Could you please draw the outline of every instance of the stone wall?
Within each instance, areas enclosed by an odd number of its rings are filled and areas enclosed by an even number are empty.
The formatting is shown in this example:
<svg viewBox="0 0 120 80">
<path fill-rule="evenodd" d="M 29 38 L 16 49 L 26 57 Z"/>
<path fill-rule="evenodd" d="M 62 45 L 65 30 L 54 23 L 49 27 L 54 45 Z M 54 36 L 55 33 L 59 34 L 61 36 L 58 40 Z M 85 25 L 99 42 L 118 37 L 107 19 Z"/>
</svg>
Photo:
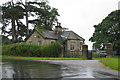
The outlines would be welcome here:
<svg viewBox="0 0 120 80">
<path fill-rule="evenodd" d="M 45 39 L 35 31 L 26 42 L 26 43 L 31 44 L 40 44 L 38 45 L 48 44 L 56 42 L 56 40 L 46 39 Z"/>
<path fill-rule="evenodd" d="M 81 57 L 82 55 L 82 45 L 85 43 L 83 41 L 77 40 L 67 40 L 67 52 L 65 56 L 68 57 Z M 74 45 L 74 49 L 72 51 L 71 49 L 71 45 Z"/>
</svg>

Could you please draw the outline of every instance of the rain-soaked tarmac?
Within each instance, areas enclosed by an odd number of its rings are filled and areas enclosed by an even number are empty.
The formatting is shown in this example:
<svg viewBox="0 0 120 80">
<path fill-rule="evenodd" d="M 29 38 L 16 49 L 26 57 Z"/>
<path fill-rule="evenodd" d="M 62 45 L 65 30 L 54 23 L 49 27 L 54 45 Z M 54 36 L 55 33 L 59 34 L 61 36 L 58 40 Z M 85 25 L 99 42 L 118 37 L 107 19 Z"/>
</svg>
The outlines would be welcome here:
<svg viewBox="0 0 120 80">
<path fill-rule="evenodd" d="M 96 60 L 65 60 L 46 60 L 32 61 L 12 59 L 3 59 L 2 63 L 2 78 L 5 79 L 10 78 L 8 79 L 22 78 L 26 79 L 24 78 L 34 79 L 32 78 L 41 79 L 45 79 L 43 78 L 54 80 L 119 80 L 118 75 L 118 71 L 115 71 L 105 67 L 105 66 L 98 62 L 100 61 Z"/>
</svg>

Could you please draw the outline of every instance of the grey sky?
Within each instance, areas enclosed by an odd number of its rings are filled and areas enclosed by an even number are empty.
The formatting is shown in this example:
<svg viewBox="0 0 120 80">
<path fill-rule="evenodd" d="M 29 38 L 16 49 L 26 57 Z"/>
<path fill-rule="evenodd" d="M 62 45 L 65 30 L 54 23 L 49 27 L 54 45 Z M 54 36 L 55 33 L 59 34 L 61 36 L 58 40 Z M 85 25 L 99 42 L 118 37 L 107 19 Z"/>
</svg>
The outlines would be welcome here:
<svg viewBox="0 0 120 80">
<path fill-rule="evenodd" d="M 63 27 L 69 28 L 69 30 L 71 30 L 75 32 L 85 39 L 85 43 L 89 46 L 89 49 L 92 49 L 92 43 L 88 41 L 89 39 L 92 35 L 94 31 L 93 25 L 96 25 L 102 21 L 102 19 L 103 19 L 111 12 L 118 9 L 118 4 L 119 0 L 49 0 L 50 5 L 58 9 L 58 11 L 60 15 L 60 17 L 58 17 L 59 21 Z M 9 0 L 0 0 L 1 4 L 5 2 Z"/>
<path fill-rule="evenodd" d="M 57 7 L 60 14 L 59 21 L 60 23 L 61 21 L 62 26 L 65 27 L 69 28 L 69 30 L 72 30 L 78 34 L 82 37 L 85 38 L 85 43 L 89 45 L 89 49 L 92 49 L 92 43 L 88 41 L 89 39 L 92 35 L 94 31 L 93 25 L 96 25 L 102 21 L 102 19 L 103 19 L 111 12 L 118 9 L 118 4 L 119 0 L 49 0 L 50 4 L 51 5 L 55 7 L 56 9 Z"/>
</svg>

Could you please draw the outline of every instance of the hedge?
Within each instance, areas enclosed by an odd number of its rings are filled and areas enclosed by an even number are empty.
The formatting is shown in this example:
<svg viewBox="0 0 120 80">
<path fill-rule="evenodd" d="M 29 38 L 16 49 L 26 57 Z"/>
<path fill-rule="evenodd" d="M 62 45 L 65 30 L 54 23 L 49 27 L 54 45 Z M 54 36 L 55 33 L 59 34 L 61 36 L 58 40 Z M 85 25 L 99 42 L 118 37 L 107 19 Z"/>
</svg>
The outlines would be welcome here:
<svg viewBox="0 0 120 80">
<path fill-rule="evenodd" d="M 21 44 L 17 44 L 3 45 L 2 48 L 2 55 L 15 56 L 23 56 L 28 57 L 26 56 L 33 57 L 59 57 L 60 54 L 62 50 L 62 47 L 60 43 L 56 42 L 57 43 L 54 43 L 46 45 L 42 45 L 28 44 L 23 43 Z"/>
</svg>

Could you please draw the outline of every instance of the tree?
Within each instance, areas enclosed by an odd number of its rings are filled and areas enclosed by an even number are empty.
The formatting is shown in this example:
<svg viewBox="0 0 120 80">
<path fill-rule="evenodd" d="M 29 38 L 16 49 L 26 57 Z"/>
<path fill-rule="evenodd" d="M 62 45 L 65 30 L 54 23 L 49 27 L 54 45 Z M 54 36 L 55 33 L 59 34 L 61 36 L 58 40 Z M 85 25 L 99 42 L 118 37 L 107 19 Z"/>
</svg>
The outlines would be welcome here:
<svg viewBox="0 0 120 80">
<path fill-rule="evenodd" d="M 24 13 L 24 12 L 23 8 L 18 5 L 19 4 L 15 4 L 12 2 L 8 2 L 2 5 L 2 17 L 1 22 L 3 25 L 1 29 L 2 29 L 2 33 L 6 34 L 7 33 L 10 35 L 12 35 L 12 41 L 15 42 L 17 41 L 17 34 L 16 23 L 17 21 L 17 25 L 19 25 L 18 21 L 19 19 L 23 19 Z M 7 31 L 7 29 L 6 31 L 7 25 L 8 27 L 11 22 L 11 27 L 10 31 Z"/>
<path fill-rule="evenodd" d="M 15 42 L 19 41 L 20 38 L 20 41 L 23 37 L 27 37 L 29 34 L 28 22 L 29 23 L 30 23 L 34 25 L 34 27 L 40 27 L 50 30 L 52 30 L 52 28 L 55 22 L 57 22 L 57 16 L 59 16 L 59 15 L 56 8 L 51 8 L 51 6 L 49 6 L 47 1 L 41 2 L 43 1 L 35 2 L 26 2 L 24 5 L 23 2 L 20 0 L 18 0 L 16 3 L 10 2 L 5 3 L 1 6 L 2 8 L 1 12 L 0 12 L 2 16 L 2 19 L 0 21 L 3 25 L 1 28 L 2 32 L 2 34 L 9 34 L 6 36 L 12 36 L 12 41 Z M 20 20 L 25 18 L 24 17 L 26 17 L 25 20 L 26 18 L 26 25 Z M 30 20 L 28 20 L 28 17 L 32 17 L 31 16 L 36 19 Z M 8 27 L 11 22 L 11 27 L 8 31 Z"/>
<path fill-rule="evenodd" d="M 114 50 L 116 50 L 119 54 L 120 52 L 120 10 L 116 10 L 112 12 L 106 17 L 106 18 L 102 20 L 102 22 L 97 25 L 94 25 L 95 31 L 93 34 L 93 35 L 89 40 L 93 42 L 95 43 L 93 44 L 94 46 L 95 47 L 99 49 L 104 48 L 104 46 L 108 43 L 112 43 L 113 45 Z"/>
<path fill-rule="evenodd" d="M 35 14 L 33 15 L 38 15 L 36 17 L 38 18 L 31 20 L 29 20 L 30 23 L 34 25 L 34 27 L 40 27 L 44 28 L 48 30 L 52 30 L 54 23 L 58 22 L 57 21 L 57 16 L 59 16 L 59 15 L 56 8 L 50 8 L 52 7 L 48 5 L 48 2 L 28 2 L 28 6 L 29 4 L 28 8 L 27 6 L 28 12 L 34 12 Z"/>
<path fill-rule="evenodd" d="M 21 1 L 23 0 L 19 0 L 17 4 L 19 4 L 19 6 L 21 6 L 25 11 L 24 10 L 24 14 L 26 21 L 26 35 L 29 35 L 29 26 L 28 23 L 29 25 L 28 18 L 29 17 L 28 10 L 28 5 L 29 7 L 27 0 L 25 0 L 25 4 Z"/>
<path fill-rule="evenodd" d="M 24 5 L 23 2 L 19 2 L 20 5 L 21 3 L 21 5 L 25 10 L 26 23 L 27 31 L 28 34 L 28 23 L 30 23 L 34 25 L 34 27 L 38 26 L 36 27 L 40 27 L 50 30 L 52 30 L 52 28 L 55 22 L 56 24 L 57 20 L 57 16 L 59 16 L 59 15 L 56 8 L 50 8 L 52 7 L 48 5 L 48 1 L 38 1 L 40 2 L 36 1 L 37 2 L 33 1 L 35 2 L 28 1 L 27 3 L 26 1 Z M 28 18 L 29 16 L 36 17 L 36 18 L 32 20 L 28 20 Z"/>
</svg>

